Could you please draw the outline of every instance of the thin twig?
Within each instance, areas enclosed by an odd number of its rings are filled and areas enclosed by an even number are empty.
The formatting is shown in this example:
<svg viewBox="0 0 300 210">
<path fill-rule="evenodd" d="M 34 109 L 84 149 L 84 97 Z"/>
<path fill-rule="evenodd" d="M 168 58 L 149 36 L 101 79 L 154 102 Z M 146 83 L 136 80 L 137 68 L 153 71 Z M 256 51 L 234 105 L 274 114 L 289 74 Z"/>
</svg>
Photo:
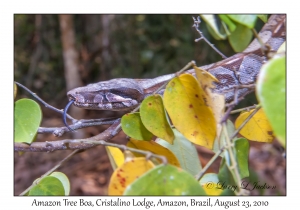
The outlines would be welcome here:
<svg viewBox="0 0 300 210">
<path fill-rule="evenodd" d="M 87 127 L 102 125 L 110 125 L 114 123 L 119 118 L 105 118 L 101 119 L 97 119 L 85 120 L 80 120 L 76 122 L 76 123 L 69 126 L 72 130 L 76 130 Z M 36 132 L 40 134 L 51 133 L 58 137 L 62 136 L 63 134 L 71 131 L 66 127 L 51 127 L 53 128 L 45 127 L 39 127 L 38 132 Z"/>
<path fill-rule="evenodd" d="M 255 109 L 244 121 L 239 127 L 237 130 L 235 130 L 234 134 L 229 138 L 232 139 L 233 139 L 245 125 L 255 114 L 256 113 L 258 112 L 261 107 L 260 105 L 257 105 Z"/>
<path fill-rule="evenodd" d="M 235 104 L 231 105 L 233 106 L 228 107 L 221 120 L 220 123 L 221 124 L 225 122 L 226 122 L 229 117 L 230 114 L 232 110 L 235 106 Z"/>
<path fill-rule="evenodd" d="M 251 92 L 253 92 L 251 90 L 249 91 L 247 91 L 239 95 L 237 100 L 238 102 L 242 100 L 247 95 Z M 238 103 L 235 101 L 233 101 L 230 103 L 225 104 L 226 107 L 236 106 Z"/>
<path fill-rule="evenodd" d="M 252 31 L 254 35 L 259 43 L 261 47 L 261 52 L 262 50 L 263 55 L 265 55 L 267 59 L 271 59 L 270 58 L 268 55 L 271 49 L 271 47 L 267 44 L 263 42 L 263 41 L 254 28 L 252 28 Z"/>
<path fill-rule="evenodd" d="M 195 42 L 197 42 L 203 39 L 207 44 L 211 47 L 224 59 L 228 58 L 218 50 L 214 45 L 209 42 L 209 40 L 207 40 L 205 36 L 204 37 L 201 31 L 200 32 L 199 26 L 201 22 L 200 18 L 198 15 L 197 19 L 193 17 L 194 22 L 193 26 L 199 34 L 200 36 L 200 38 L 196 39 Z"/>
<path fill-rule="evenodd" d="M 232 114 L 238 113 L 244 111 L 250 111 L 248 110 L 253 109 L 257 107 L 257 105 L 252 105 L 254 106 L 251 106 L 239 109 L 234 110 L 229 113 Z"/>
<path fill-rule="evenodd" d="M 50 105 L 43 100 L 35 93 L 34 93 L 26 87 L 23 85 L 17 82 L 15 82 L 18 86 L 22 88 L 29 93 L 35 98 L 42 103 L 45 107 L 50 109 L 61 114 L 63 114 L 63 110 L 58 109 Z M 69 115 L 67 114 L 68 119 L 72 120 L 72 121 L 76 120 L 75 121 L 77 120 L 75 119 Z"/>
<path fill-rule="evenodd" d="M 144 155 L 149 158 L 150 157 L 154 157 L 160 159 L 162 159 L 161 160 L 163 164 L 167 164 L 168 162 L 165 156 L 157 155 L 145 150 L 142 150 L 125 146 L 125 145 L 116 144 L 107 142 L 102 140 L 98 141 L 94 141 L 80 140 L 73 140 L 74 143 L 78 143 L 91 144 L 95 145 L 110 146 L 118 148 L 124 150 L 130 150 L 128 151 L 139 153 Z"/>
<path fill-rule="evenodd" d="M 234 173 L 237 180 L 236 179 L 238 185 L 237 187 L 238 191 L 234 193 L 240 194 L 238 193 L 240 193 L 241 182 L 241 178 L 239 172 L 238 167 L 233 150 L 234 148 L 234 143 L 232 141 L 233 138 L 229 138 L 229 137 L 226 125 L 227 124 L 223 123 L 224 137 L 225 135 L 226 148 L 229 154 L 231 165 L 229 167 L 230 170 L 233 170 Z"/>
<path fill-rule="evenodd" d="M 37 181 L 33 182 L 34 183 L 19 195 L 22 196 L 24 195 L 40 182 L 43 178 L 49 175 L 62 165 L 64 163 L 68 160 L 80 150 L 78 149 L 76 150 L 75 150 L 62 160 L 55 166 L 40 177 Z"/>
<path fill-rule="evenodd" d="M 164 88 L 165 88 L 169 81 L 175 77 L 180 75 L 184 72 L 186 71 L 191 67 L 197 66 L 196 65 L 195 61 L 191 60 L 193 61 L 191 61 L 185 66 L 174 75 L 175 76 L 171 78 L 167 81 L 155 91 L 154 92 L 153 94 L 155 94 L 162 90 Z"/>
<path fill-rule="evenodd" d="M 223 152 L 225 148 L 225 146 L 221 147 L 223 148 L 220 148 L 218 152 L 216 153 L 215 154 L 208 162 L 202 170 L 195 176 L 196 180 L 198 180 L 199 181 L 207 170 L 214 162 Z"/>
</svg>

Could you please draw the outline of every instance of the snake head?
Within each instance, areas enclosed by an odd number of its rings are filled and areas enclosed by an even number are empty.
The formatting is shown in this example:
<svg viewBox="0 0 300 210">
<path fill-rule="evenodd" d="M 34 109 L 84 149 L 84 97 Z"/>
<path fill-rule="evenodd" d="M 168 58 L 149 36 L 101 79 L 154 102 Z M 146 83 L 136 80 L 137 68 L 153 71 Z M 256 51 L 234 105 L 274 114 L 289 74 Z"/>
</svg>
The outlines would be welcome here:
<svg viewBox="0 0 300 210">
<path fill-rule="evenodd" d="M 80 108 L 89 109 L 103 110 L 120 111 L 125 111 L 130 110 L 136 107 L 142 101 L 144 97 L 144 93 L 143 88 L 141 88 L 138 82 L 133 79 L 126 79 L 120 78 L 91 84 L 83 87 L 79 87 L 69 91 L 67 95 L 70 101 L 74 99 L 74 105 Z"/>
</svg>

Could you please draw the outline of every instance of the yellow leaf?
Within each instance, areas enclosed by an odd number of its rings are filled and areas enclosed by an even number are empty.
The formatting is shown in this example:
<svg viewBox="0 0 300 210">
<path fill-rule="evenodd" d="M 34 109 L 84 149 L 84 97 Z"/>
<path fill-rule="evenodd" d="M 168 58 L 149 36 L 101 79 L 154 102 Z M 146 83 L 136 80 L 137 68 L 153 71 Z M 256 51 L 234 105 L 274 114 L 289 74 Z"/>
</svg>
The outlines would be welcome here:
<svg viewBox="0 0 300 210">
<path fill-rule="evenodd" d="M 107 146 L 105 147 L 112 166 L 114 170 L 122 164 L 124 163 L 124 155 L 122 151 L 118 148 L 109 146 Z"/>
<path fill-rule="evenodd" d="M 220 195 L 223 191 L 218 185 L 220 185 L 219 183 L 209 182 L 202 185 L 202 186 L 205 191 L 207 195 L 216 196 Z"/>
<path fill-rule="evenodd" d="M 196 144 L 212 149 L 214 141 L 216 134 L 216 124 L 214 116 L 211 109 L 205 100 L 206 95 L 196 79 L 192 75 L 188 74 L 183 74 L 178 77 L 171 80 L 167 86 L 164 95 L 163 99 L 165 107 L 174 125 L 180 133 L 182 133 L 187 139 Z"/>
<path fill-rule="evenodd" d="M 206 88 L 213 88 L 216 86 L 211 82 L 219 82 L 219 81 L 215 76 L 211 74 L 207 71 L 200 68 L 196 66 L 193 66 L 194 69 L 196 73 L 197 78 L 200 83 L 200 84 L 205 91 L 206 91 Z"/>
<path fill-rule="evenodd" d="M 215 120 L 217 124 L 217 134 L 216 138 L 220 137 L 222 127 L 220 123 L 224 115 L 225 101 L 224 95 L 212 92 L 211 88 L 215 88 L 214 82 L 219 82 L 218 79 L 208 72 L 196 66 L 194 66 L 194 71 L 195 69 L 197 79 L 205 93 L 205 100 L 210 108 L 212 109 Z"/>
<path fill-rule="evenodd" d="M 137 157 L 139 158 L 135 158 L 130 161 L 123 163 L 119 168 L 115 170 L 111 177 L 108 189 L 108 195 L 123 195 L 123 193 L 128 185 L 129 185 L 149 170 L 153 168 L 154 168 L 154 164 L 150 161 L 143 157 Z"/>
<path fill-rule="evenodd" d="M 272 142 L 274 138 L 272 129 L 263 111 L 263 109 L 260 109 L 245 125 L 241 130 L 240 133 L 242 135 L 249 140 L 261 142 L 265 142 L 269 143 Z M 249 112 L 245 112 L 241 113 L 239 117 L 238 117 L 235 122 L 235 126 L 237 129 L 254 110 L 250 110 Z"/>
<path fill-rule="evenodd" d="M 129 140 L 127 144 L 128 147 L 149 151 L 155 154 L 165 156 L 167 159 L 169 164 L 171 164 L 178 167 L 181 167 L 179 162 L 175 155 L 168 149 L 162 146 L 154 141 L 142 141 L 131 139 Z M 139 153 L 134 153 L 136 157 L 145 156 Z"/>
<path fill-rule="evenodd" d="M 223 192 L 221 184 L 222 182 L 219 181 L 218 176 L 217 174 L 211 173 L 206 173 L 201 179 L 199 182 L 201 186 L 202 186 L 205 191 L 207 195 L 214 195 L 218 196 L 219 195 Z"/>
</svg>

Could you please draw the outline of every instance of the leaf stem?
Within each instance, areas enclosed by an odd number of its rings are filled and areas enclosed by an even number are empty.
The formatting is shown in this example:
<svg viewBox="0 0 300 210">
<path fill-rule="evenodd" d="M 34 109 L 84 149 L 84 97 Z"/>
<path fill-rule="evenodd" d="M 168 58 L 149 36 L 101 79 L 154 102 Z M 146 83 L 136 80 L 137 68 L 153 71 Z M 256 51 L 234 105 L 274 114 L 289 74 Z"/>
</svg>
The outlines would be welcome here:
<svg viewBox="0 0 300 210">
<path fill-rule="evenodd" d="M 207 170 L 214 162 L 219 156 L 220 155 L 222 154 L 225 148 L 223 145 L 222 149 L 221 147 L 217 153 L 215 153 L 215 154 L 209 161 L 201 171 L 195 176 L 196 180 L 198 180 L 199 181 Z"/>
<path fill-rule="evenodd" d="M 244 111 L 250 111 L 248 110 L 253 109 L 257 107 L 259 105 L 255 105 L 247 107 L 246 107 L 234 110 L 230 112 L 230 114 L 234 114 Z"/>
</svg>

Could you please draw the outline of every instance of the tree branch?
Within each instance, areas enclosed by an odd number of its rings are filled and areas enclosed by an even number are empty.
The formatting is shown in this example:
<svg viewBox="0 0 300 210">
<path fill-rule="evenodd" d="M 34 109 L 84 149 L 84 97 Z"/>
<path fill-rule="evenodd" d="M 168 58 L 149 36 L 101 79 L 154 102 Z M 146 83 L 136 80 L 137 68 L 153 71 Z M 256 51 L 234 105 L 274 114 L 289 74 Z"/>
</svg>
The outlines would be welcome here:
<svg viewBox="0 0 300 210">
<path fill-rule="evenodd" d="M 95 126 L 100 125 L 110 125 L 114 123 L 115 121 L 119 119 L 120 118 L 103 118 L 101 119 L 95 119 L 85 120 L 87 119 L 78 120 L 76 123 L 69 126 L 72 130 L 72 131 L 87 127 Z M 58 137 L 62 136 L 63 134 L 67 132 L 72 132 L 66 127 L 54 127 L 50 128 L 46 127 L 39 127 L 38 132 L 36 132 L 40 134 L 51 133 Z"/>
<path fill-rule="evenodd" d="M 86 149 L 91 148 L 97 145 L 93 144 L 85 143 L 77 143 L 80 141 L 98 141 L 102 140 L 103 141 L 107 141 L 114 137 L 118 132 L 115 132 L 115 128 L 120 124 L 120 119 L 117 119 L 111 126 L 101 133 L 95 136 L 89 138 L 81 139 L 68 139 L 55 141 L 47 142 L 35 142 L 31 144 L 21 143 L 14 142 L 14 150 L 16 151 L 31 152 L 52 152 L 58 150 L 65 150 Z"/>
</svg>

